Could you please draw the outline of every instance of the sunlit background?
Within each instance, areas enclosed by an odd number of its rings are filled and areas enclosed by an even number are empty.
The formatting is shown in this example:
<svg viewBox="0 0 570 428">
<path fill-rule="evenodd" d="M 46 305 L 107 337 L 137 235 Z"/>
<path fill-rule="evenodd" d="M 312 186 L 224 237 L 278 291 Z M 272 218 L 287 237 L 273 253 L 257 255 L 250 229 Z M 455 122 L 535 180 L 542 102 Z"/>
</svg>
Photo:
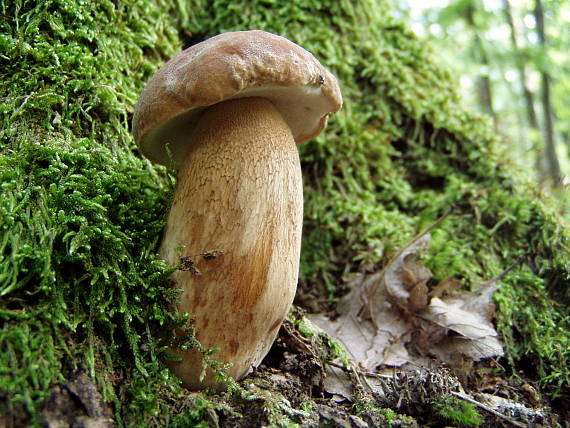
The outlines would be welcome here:
<svg viewBox="0 0 570 428">
<path fill-rule="evenodd" d="M 570 2 L 566 0 L 407 0 L 399 4 L 400 12 L 411 20 L 413 31 L 420 36 L 430 38 L 435 45 L 434 55 L 438 55 L 458 77 L 464 101 L 469 107 L 487 114 L 518 162 L 530 171 L 538 187 L 550 191 L 568 211 L 568 192 L 570 169 Z"/>
</svg>

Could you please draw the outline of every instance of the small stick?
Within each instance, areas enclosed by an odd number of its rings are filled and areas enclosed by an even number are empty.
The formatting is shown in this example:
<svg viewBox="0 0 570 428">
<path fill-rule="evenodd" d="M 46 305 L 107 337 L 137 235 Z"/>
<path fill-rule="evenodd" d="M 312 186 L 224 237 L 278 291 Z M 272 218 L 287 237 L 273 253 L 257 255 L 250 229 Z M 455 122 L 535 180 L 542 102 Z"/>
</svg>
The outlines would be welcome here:
<svg viewBox="0 0 570 428">
<path fill-rule="evenodd" d="M 493 409 L 465 395 L 452 391 L 451 394 L 459 398 L 477 406 L 486 411 L 500 418 L 501 418 L 515 426 L 525 428 L 528 426 L 512 419 Z"/>
<path fill-rule="evenodd" d="M 527 425 L 514 420 L 491 408 L 479 402 L 468 396 L 454 391 L 450 391 L 450 395 L 451 394 L 461 399 L 479 407 L 484 410 L 510 423 L 515 426 L 523 428 L 527 428 Z M 354 366 L 351 368 L 357 376 L 360 375 L 364 377 L 364 378 L 369 377 L 381 379 L 393 379 L 394 376 L 365 372 Z M 350 371 L 344 365 L 333 362 L 327 363 L 332 366 L 340 369 L 348 373 Z M 369 387 L 371 386 L 366 382 Z"/>
</svg>

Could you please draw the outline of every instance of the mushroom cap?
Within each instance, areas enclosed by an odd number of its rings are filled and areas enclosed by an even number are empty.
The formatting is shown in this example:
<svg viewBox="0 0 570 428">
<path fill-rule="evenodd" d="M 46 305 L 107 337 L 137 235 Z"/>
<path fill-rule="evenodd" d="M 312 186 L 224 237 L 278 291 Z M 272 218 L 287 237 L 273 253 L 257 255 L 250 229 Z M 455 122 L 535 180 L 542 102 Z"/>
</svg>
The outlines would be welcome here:
<svg viewBox="0 0 570 428">
<path fill-rule="evenodd" d="M 318 135 L 326 125 L 329 114 L 338 111 L 342 105 L 342 98 L 336 78 L 320 64 L 314 56 L 303 48 L 280 36 L 258 30 L 224 33 L 192 46 L 176 55 L 161 68 L 148 83 L 142 93 L 135 108 L 133 126 L 135 140 L 145 156 L 155 162 L 176 166 L 181 162 L 187 150 L 187 143 L 202 110 L 211 105 L 230 99 L 250 97 L 266 98 L 272 102 L 289 126 L 296 142 L 301 143 Z"/>
</svg>

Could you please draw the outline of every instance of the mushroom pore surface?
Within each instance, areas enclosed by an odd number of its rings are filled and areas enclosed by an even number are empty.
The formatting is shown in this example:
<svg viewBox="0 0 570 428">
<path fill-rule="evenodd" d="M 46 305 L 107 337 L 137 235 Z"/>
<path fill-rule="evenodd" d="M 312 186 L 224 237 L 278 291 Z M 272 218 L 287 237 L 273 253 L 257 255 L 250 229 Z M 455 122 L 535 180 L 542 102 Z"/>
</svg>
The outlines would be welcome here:
<svg viewBox="0 0 570 428">
<path fill-rule="evenodd" d="M 242 377 L 266 355 L 293 300 L 297 284 L 300 252 L 303 201 L 301 172 L 298 152 L 291 131 L 271 102 L 261 98 L 245 98 L 222 102 L 206 109 L 189 139 L 189 149 L 181 166 L 176 190 L 160 252 L 168 263 L 177 264 L 181 256 L 191 257 L 202 274 L 177 270 L 171 277 L 182 291 L 177 309 L 190 314 L 198 341 L 206 348 L 220 348 L 212 357 L 220 362 L 233 364 L 228 374 L 236 379 Z M 195 350 L 173 349 L 182 360 L 168 363 L 174 372 L 182 379 L 185 386 L 194 389 L 209 387 L 223 389 L 209 369 L 202 380 L 202 355 Z M 198 256 L 213 249 L 224 253 L 211 259 Z"/>
</svg>

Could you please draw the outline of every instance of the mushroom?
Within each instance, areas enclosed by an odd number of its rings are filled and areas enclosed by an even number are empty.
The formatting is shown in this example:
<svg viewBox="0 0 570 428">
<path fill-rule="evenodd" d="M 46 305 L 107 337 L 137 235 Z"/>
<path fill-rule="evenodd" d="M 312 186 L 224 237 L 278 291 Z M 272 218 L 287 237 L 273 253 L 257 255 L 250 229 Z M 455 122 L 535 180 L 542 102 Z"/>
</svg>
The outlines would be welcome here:
<svg viewBox="0 0 570 428">
<path fill-rule="evenodd" d="M 178 168 L 178 181 L 159 253 L 169 264 L 176 264 L 184 257 L 198 269 L 176 271 L 171 277 L 181 290 L 177 311 L 189 314 L 196 338 L 204 347 L 219 349 L 212 357 L 222 363 L 232 363 L 228 374 L 238 380 L 260 363 L 269 350 L 293 300 L 297 286 L 300 252 L 303 203 L 301 168 L 296 144 L 317 136 L 325 126 L 330 113 L 340 109 L 342 101 L 337 81 L 310 53 L 285 38 L 262 31 L 242 31 L 221 34 L 191 47 L 172 58 L 150 80 L 141 95 L 134 112 L 133 133 L 140 150 L 151 160 Z M 195 349 L 184 350 L 176 348 L 171 350 L 180 360 L 168 363 L 172 371 L 191 389 L 210 387 L 224 389 L 210 369 L 202 370 L 202 355 Z"/>
</svg>

